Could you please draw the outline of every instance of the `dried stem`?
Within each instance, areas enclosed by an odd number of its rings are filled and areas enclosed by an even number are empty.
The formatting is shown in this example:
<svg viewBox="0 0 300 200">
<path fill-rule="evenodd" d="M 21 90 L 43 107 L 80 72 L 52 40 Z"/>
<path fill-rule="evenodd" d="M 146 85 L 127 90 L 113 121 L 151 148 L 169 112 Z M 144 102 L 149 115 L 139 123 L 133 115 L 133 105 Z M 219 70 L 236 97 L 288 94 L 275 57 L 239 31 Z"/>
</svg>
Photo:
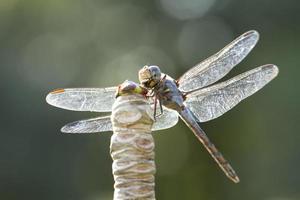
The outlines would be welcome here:
<svg viewBox="0 0 300 200">
<path fill-rule="evenodd" d="M 154 180 L 155 179 L 154 175 L 156 171 L 154 157 L 154 141 L 151 132 L 153 122 L 151 109 L 149 105 L 142 95 L 134 94 L 123 96 L 118 97 L 113 107 L 112 116 L 113 130 L 114 132 L 111 138 L 110 150 L 113 161 L 113 166 L 112 166 L 115 183 L 114 200 L 137 199 L 155 199 Z"/>
</svg>

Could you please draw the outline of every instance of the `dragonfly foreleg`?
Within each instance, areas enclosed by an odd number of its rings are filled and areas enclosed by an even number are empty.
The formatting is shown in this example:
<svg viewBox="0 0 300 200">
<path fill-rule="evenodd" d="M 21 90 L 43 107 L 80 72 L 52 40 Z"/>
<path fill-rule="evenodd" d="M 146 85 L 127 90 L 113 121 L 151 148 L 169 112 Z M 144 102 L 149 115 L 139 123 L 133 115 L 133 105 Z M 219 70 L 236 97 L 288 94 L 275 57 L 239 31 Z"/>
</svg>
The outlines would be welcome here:
<svg viewBox="0 0 300 200">
<path fill-rule="evenodd" d="M 161 99 L 158 95 L 155 95 L 154 98 L 154 113 L 153 117 L 156 122 L 156 118 L 162 115 L 163 113 L 163 108 L 162 104 Z M 157 112 L 157 103 L 159 103 L 160 112 L 158 115 Z"/>
<path fill-rule="evenodd" d="M 155 117 L 157 117 L 161 116 L 163 113 L 163 109 L 162 104 L 160 96 L 158 99 L 160 108 L 160 114 Z"/>
<path fill-rule="evenodd" d="M 154 95 L 154 111 L 153 116 L 155 122 L 156 120 L 156 116 L 157 102 L 157 95 Z"/>
</svg>

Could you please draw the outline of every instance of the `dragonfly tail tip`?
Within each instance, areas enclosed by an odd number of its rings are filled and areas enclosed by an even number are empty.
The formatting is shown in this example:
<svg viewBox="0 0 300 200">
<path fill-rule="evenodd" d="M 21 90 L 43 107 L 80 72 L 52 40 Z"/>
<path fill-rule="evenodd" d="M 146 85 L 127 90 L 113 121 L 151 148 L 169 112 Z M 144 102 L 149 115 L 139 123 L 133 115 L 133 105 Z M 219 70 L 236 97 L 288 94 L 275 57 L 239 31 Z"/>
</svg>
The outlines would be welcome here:
<svg viewBox="0 0 300 200">
<path fill-rule="evenodd" d="M 229 176 L 227 177 L 235 183 L 239 183 L 240 181 L 239 177 L 237 175 L 231 176 L 233 175 L 227 175 Z"/>
</svg>

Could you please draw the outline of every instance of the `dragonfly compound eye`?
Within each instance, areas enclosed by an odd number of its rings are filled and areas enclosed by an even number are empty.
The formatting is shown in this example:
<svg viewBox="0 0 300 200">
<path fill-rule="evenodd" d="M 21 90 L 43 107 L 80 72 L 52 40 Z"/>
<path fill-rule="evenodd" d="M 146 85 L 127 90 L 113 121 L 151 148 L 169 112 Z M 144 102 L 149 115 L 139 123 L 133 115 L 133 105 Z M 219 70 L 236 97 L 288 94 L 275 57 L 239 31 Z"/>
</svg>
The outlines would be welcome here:
<svg viewBox="0 0 300 200">
<path fill-rule="evenodd" d="M 139 71 L 139 79 L 140 83 L 146 87 L 148 87 L 148 82 L 151 81 L 152 77 L 151 71 L 147 68 L 149 68 L 147 65 L 145 66 L 140 70 Z"/>
<path fill-rule="evenodd" d="M 145 65 L 139 72 L 139 79 L 140 83 L 146 87 L 151 88 L 153 87 L 160 81 L 161 77 L 161 73 L 159 67 L 157 66 L 151 65 L 153 66 L 149 66 Z"/>
<path fill-rule="evenodd" d="M 161 72 L 159 67 L 157 66 L 152 65 L 154 66 L 149 66 L 148 68 L 150 72 L 151 76 L 153 80 L 157 80 L 160 81 L 161 76 Z"/>
</svg>

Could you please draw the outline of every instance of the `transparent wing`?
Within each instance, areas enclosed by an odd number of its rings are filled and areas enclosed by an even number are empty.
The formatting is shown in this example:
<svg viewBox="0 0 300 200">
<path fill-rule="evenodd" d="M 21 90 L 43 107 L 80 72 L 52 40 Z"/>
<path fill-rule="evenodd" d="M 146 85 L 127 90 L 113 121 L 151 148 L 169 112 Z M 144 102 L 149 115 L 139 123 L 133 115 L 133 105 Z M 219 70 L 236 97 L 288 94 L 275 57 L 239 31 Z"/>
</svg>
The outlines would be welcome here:
<svg viewBox="0 0 300 200">
<path fill-rule="evenodd" d="M 194 92 L 188 95 L 185 103 L 191 110 L 201 123 L 202 122 L 209 121 L 222 115 L 236 105 L 241 101 L 247 97 L 251 95 L 260 89 L 278 75 L 278 69 L 275 65 L 269 64 L 254 69 L 246 72 L 235 77 L 227 81 L 205 88 Z"/>
<path fill-rule="evenodd" d="M 100 117 L 83 120 L 72 122 L 65 125 L 61 130 L 64 133 L 93 133 L 111 131 L 113 130 L 111 121 L 110 116 L 102 116 L 104 117 Z M 172 127 L 176 125 L 178 121 L 178 115 L 176 111 L 168 109 L 164 109 L 164 111 L 162 115 L 156 118 L 158 119 L 154 122 L 152 129 L 153 131 L 165 129 Z"/>
<path fill-rule="evenodd" d="M 154 131 L 158 130 L 167 129 L 172 127 L 176 125 L 178 121 L 178 115 L 177 111 L 169 109 L 165 107 L 163 109 L 163 114 L 157 117 L 156 116 L 156 121 L 154 123 L 152 129 Z M 157 113 L 160 113 L 160 111 L 157 111 Z"/>
<path fill-rule="evenodd" d="M 102 117 L 92 118 L 90 119 L 77 121 L 66 124 L 65 126 L 61 128 L 61 132 L 66 133 L 94 133 L 101 132 L 112 131 L 112 125 L 111 121 L 110 116 L 104 116 Z"/>
<path fill-rule="evenodd" d="M 245 33 L 240 36 L 233 41 L 217 53 L 213 55 L 205 60 L 201 62 L 189 70 L 179 78 L 178 82 L 179 84 L 179 89 L 186 92 L 200 88 L 211 84 L 215 82 L 225 76 L 230 70 L 244 59 L 256 44 L 259 38 L 259 33 L 253 30 Z"/>
<path fill-rule="evenodd" d="M 78 111 L 83 111 L 106 112 L 110 112 L 112 108 L 112 104 L 114 103 L 115 99 L 115 94 L 117 87 L 109 87 L 107 88 L 77 88 L 59 89 L 53 91 L 47 95 L 46 100 L 49 104 L 57 107 L 69 110 Z"/>
</svg>

